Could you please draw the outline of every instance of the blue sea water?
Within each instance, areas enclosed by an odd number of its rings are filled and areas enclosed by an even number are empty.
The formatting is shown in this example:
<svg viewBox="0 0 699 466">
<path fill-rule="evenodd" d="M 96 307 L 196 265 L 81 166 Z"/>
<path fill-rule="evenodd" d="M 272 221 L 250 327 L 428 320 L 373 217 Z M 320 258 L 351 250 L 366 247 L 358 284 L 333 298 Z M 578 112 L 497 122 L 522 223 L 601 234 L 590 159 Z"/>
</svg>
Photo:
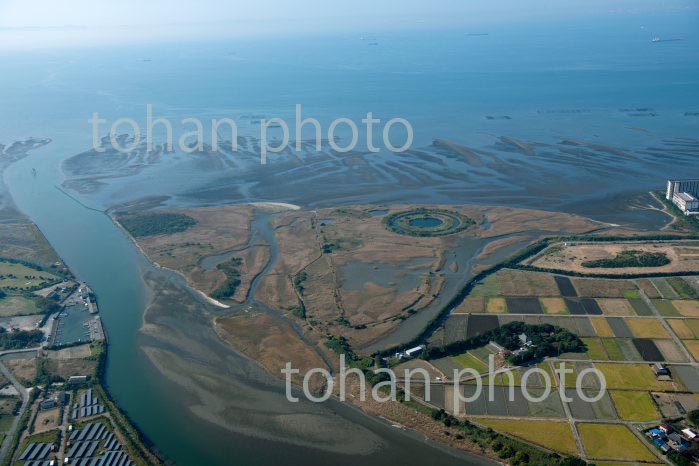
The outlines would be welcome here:
<svg viewBox="0 0 699 466">
<path fill-rule="evenodd" d="M 284 458 L 272 448 L 260 453 L 245 450 L 244 441 L 230 443 L 227 435 L 195 429 L 178 435 L 160 426 L 159 418 L 175 425 L 185 419 L 151 391 L 160 375 L 154 372 L 134 381 L 113 375 L 148 369 L 135 348 L 145 296 L 138 272 L 144 266 L 134 251 L 105 258 L 119 265 L 116 275 L 133 273 L 115 284 L 115 272 L 95 262 L 101 243 L 94 238 L 107 231 L 116 251 L 131 246 L 105 219 L 81 217 L 82 211 L 74 206 L 69 214 L 81 228 L 77 234 L 54 207 L 54 187 L 37 188 L 28 183 L 29 166 L 37 166 L 44 180 L 44 164 L 53 165 L 92 146 L 92 133 L 87 121 L 95 111 L 111 121 L 124 116 L 144 122 L 146 104 L 153 104 L 156 114 L 175 120 L 187 117 L 206 118 L 249 115 L 279 116 L 292 121 L 296 104 L 303 104 L 304 114 L 327 123 L 338 116 L 360 121 L 369 111 L 382 120 L 399 116 L 410 121 L 415 131 L 414 147 L 426 146 L 437 136 L 474 147 L 488 146 L 500 134 L 541 143 L 571 138 L 630 148 L 646 148 L 667 139 L 698 137 L 699 103 L 699 21 L 696 14 L 639 15 L 602 13 L 594 17 L 564 21 L 515 23 L 488 27 L 481 36 L 466 35 L 474 30 L 425 30 L 369 34 L 373 40 L 361 40 L 361 33 L 323 36 L 130 45 L 1 53 L 0 64 L 0 144 L 29 136 L 50 137 L 56 141 L 6 177 L 21 207 L 35 220 L 77 275 L 91 283 L 104 303 L 105 324 L 114 337 L 107 377 L 112 392 L 143 430 L 180 464 L 205 457 L 208 464 L 230 464 L 229 458 L 240 458 L 240 464 L 273 464 Z M 699 176 L 696 164 L 676 166 L 669 164 L 659 172 L 656 165 L 633 167 L 644 175 L 635 182 L 621 172 L 610 176 L 639 190 L 653 189 L 666 176 Z M 179 179 L 169 183 L 154 175 L 146 181 L 166 191 L 176 189 Z M 558 190 L 594 191 L 594 174 L 584 174 L 588 187 L 554 186 Z M 104 209 L 112 199 L 84 196 L 89 203 Z M 241 122 L 242 133 L 255 136 L 260 128 Z M 655 43 L 649 40 L 655 35 L 683 40 Z M 60 174 L 45 178 L 49 183 L 60 183 Z M 629 116 L 634 113 L 652 113 L 656 116 Z M 294 460 L 302 461 L 303 453 L 295 452 Z"/>
<path fill-rule="evenodd" d="M 589 136 L 617 144 L 633 143 L 640 135 L 623 128 L 634 124 L 667 137 L 694 136 L 699 118 L 684 118 L 684 112 L 698 112 L 699 30 L 695 16 L 674 14 L 645 17 L 638 15 L 612 15 L 554 23 L 536 22 L 489 27 L 486 36 L 469 36 L 463 30 L 396 32 L 372 35 L 378 46 L 356 35 L 245 40 L 52 50 L 3 54 L 0 81 L 2 96 L 0 136 L 3 140 L 60 129 L 71 133 L 89 148 L 92 134 L 86 120 L 96 111 L 111 122 L 122 116 L 144 121 L 146 104 L 153 104 L 156 114 L 170 118 L 239 116 L 247 114 L 278 116 L 293 120 L 295 104 L 302 104 L 304 114 L 326 122 L 342 115 L 358 121 L 369 112 L 382 119 L 402 117 L 411 121 L 416 133 L 415 147 L 430 142 L 433 137 L 446 137 L 477 146 L 489 132 L 536 139 L 560 135 L 575 137 Z M 632 118 L 618 110 L 626 108 L 652 108 L 659 115 L 654 118 Z M 649 39 L 659 33 L 682 41 L 653 43 Z M 512 120 L 486 120 L 487 116 L 510 116 Z"/>
</svg>

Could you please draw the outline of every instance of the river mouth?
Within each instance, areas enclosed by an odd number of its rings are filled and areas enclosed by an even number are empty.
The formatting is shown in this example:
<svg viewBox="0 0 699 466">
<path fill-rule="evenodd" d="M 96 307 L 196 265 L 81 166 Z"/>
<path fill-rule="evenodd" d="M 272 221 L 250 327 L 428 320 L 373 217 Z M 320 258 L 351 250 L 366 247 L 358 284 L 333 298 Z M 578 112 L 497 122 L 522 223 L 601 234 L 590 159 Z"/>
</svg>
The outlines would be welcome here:
<svg viewBox="0 0 699 466">
<path fill-rule="evenodd" d="M 234 456 L 238 464 L 266 466 L 280 463 L 303 466 L 310 464 L 383 465 L 387 455 L 406 465 L 415 460 L 447 465 L 467 464 L 490 464 L 487 460 L 426 442 L 422 437 L 401 431 L 354 408 L 334 401 L 322 404 L 287 402 L 281 381 L 266 372 L 254 362 L 238 354 L 220 340 L 213 329 L 212 319 L 222 312 L 186 286 L 180 275 L 153 266 L 106 214 L 80 203 L 54 188 L 62 179 L 57 160 L 46 166 L 33 179 L 31 169 L 42 153 L 13 164 L 3 175 L 17 204 L 41 229 L 59 254 L 79 279 L 88 282 L 99 298 L 102 316 L 110 341 L 106 373 L 106 386 L 117 402 L 163 455 L 177 464 L 227 465 Z M 53 149 L 59 153 L 72 153 L 71 144 L 58 139 Z M 268 219 L 260 215 L 259 220 L 267 225 Z"/>
<path fill-rule="evenodd" d="M 99 297 L 110 344 L 106 380 L 110 392 L 148 438 L 173 462 L 184 465 L 240 465 L 318 464 L 378 466 L 388 464 L 480 464 L 479 459 L 436 447 L 345 405 L 287 407 L 279 380 L 221 343 L 210 327 L 212 317 L 229 311 L 211 307 L 185 285 L 179 276 L 152 266 L 100 210 L 146 198 L 148 207 L 182 207 L 262 201 L 289 202 L 305 208 L 372 205 L 371 216 L 384 217 L 395 204 L 492 204 L 574 213 L 632 228 L 656 230 L 669 221 L 648 196 L 668 176 L 681 176 L 697 157 L 695 65 L 676 49 L 665 48 L 662 56 L 649 55 L 647 41 L 630 36 L 622 61 L 595 53 L 624 49 L 604 47 L 609 35 L 586 34 L 587 55 L 578 60 L 566 46 L 562 58 L 546 55 L 546 33 L 562 46 L 583 28 L 550 27 L 547 31 L 511 28 L 507 36 L 527 54 L 505 53 L 481 37 L 477 46 L 459 30 L 445 35 L 385 38 L 380 47 L 364 47 L 346 34 L 309 47 L 307 42 L 217 43 L 75 50 L 35 55 L 31 52 L 3 57 L 3 142 L 29 134 L 55 138 L 53 143 L 2 173 L 20 210 L 34 221 L 80 280 L 87 281 Z M 284 152 L 264 167 L 259 164 L 259 130 L 246 115 L 293 117 L 295 103 L 313 105 L 313 116 L 326 123 L 341 114 L 363 115 L 371 109 L 384 120 L 398 115 L 410 120 L 416 128 L 414 147 L 402 154 Z M 88 117 L 98 110 L 108 119 L 143 116 L 146 102 L 154 104 L 155 112 L 170 118 L 240 116 L 242 144 L 250 150 L 234 154 L 135 154 L 104 159 L 91 151 Z M 444 265 L 467 282 L 474 260 L 489 244 L 478 237 L 461 240 Z M 413 339 L 435 315 L 440 306 L 407 319 L 395 332 L 361 350 L 369 352 Z M 529 243 L 524 237 L 481 263 L 490 266 Z M 393 287 L 396 271 L 380 267 L 375 272 L 377 282 Z M 630 106 L 658 107 L 658 115 L 628 116 Z M 445 225 L 408 222 L 408 226 L 429 234 Z M 213 268 L 228 255 L 203 259 L 203 268 Z M 310 447 L 326 429 L 334 441 Z M 445 296 L 453 294 L 460 284 L 456 280 L 445 288 Z M 644 73 L 632 68 L 641 62 Z M 23 216 L 13 209 L 14 220 Z"/>
</svg>

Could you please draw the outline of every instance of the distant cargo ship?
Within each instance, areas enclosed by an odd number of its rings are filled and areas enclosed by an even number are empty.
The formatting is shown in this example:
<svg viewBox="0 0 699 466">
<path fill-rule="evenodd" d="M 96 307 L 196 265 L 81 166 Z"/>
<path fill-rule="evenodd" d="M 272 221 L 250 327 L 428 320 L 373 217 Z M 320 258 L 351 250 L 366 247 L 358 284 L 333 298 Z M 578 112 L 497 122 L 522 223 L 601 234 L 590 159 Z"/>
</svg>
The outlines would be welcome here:
<svg viewBox="0 0 699 466">
<path fill-rule="evenodd" d="M 663 39 L 659 37 L 653 37 L 651 40 L 651 42 L 655 43 L 662 42 L 679 41 L 682 40 L 678 38 L 670 39 Z"/>
</svg>

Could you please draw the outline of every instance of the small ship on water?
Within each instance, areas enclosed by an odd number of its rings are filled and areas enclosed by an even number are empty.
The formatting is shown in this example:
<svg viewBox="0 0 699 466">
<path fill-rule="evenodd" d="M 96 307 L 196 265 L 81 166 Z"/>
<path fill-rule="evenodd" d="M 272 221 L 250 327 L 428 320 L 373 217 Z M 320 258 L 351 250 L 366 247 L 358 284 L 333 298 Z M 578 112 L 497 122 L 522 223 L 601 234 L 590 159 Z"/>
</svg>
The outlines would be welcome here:
<svg viewBox="0 0 699 466">
<path fill-rule="evenodd" d="M 651 42 L 656 43 L 663 42 L 667 42 L 678 41 L 683 40 L 678 38 L 668 39 L 663 39 L 659 37 L 653 37 L 651 40 Z"/>
</svg>

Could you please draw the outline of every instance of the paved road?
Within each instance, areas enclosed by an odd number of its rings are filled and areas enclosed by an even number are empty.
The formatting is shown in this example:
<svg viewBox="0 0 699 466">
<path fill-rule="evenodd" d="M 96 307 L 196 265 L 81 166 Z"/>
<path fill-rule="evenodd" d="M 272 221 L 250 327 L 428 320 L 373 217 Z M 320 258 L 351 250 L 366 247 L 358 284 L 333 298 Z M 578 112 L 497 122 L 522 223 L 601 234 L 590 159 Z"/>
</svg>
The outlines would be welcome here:
<svg viewBox="0 0 699 466">
<path fill-rule="evenodd" d="M 7 433 L 0 447 L 0 464 L 4 459 L 9 452 L 10 444 L 18 428 L 20 420 L 28 408 L 29 396 L 29 390 L 21 384 L 11 372 L 10 372 L 0 360 L 0 371 L 12 384 L 19 393 L 22 400 L 19 414 L 15 417 L 11 426 Z M 0 352 L 0 356 L 11 354 L 23 353 L 41 350 L 41 347 L 36 347 L 34 348 L 30 348 L 18 350 L 10 350 Z"/>
</svg>

